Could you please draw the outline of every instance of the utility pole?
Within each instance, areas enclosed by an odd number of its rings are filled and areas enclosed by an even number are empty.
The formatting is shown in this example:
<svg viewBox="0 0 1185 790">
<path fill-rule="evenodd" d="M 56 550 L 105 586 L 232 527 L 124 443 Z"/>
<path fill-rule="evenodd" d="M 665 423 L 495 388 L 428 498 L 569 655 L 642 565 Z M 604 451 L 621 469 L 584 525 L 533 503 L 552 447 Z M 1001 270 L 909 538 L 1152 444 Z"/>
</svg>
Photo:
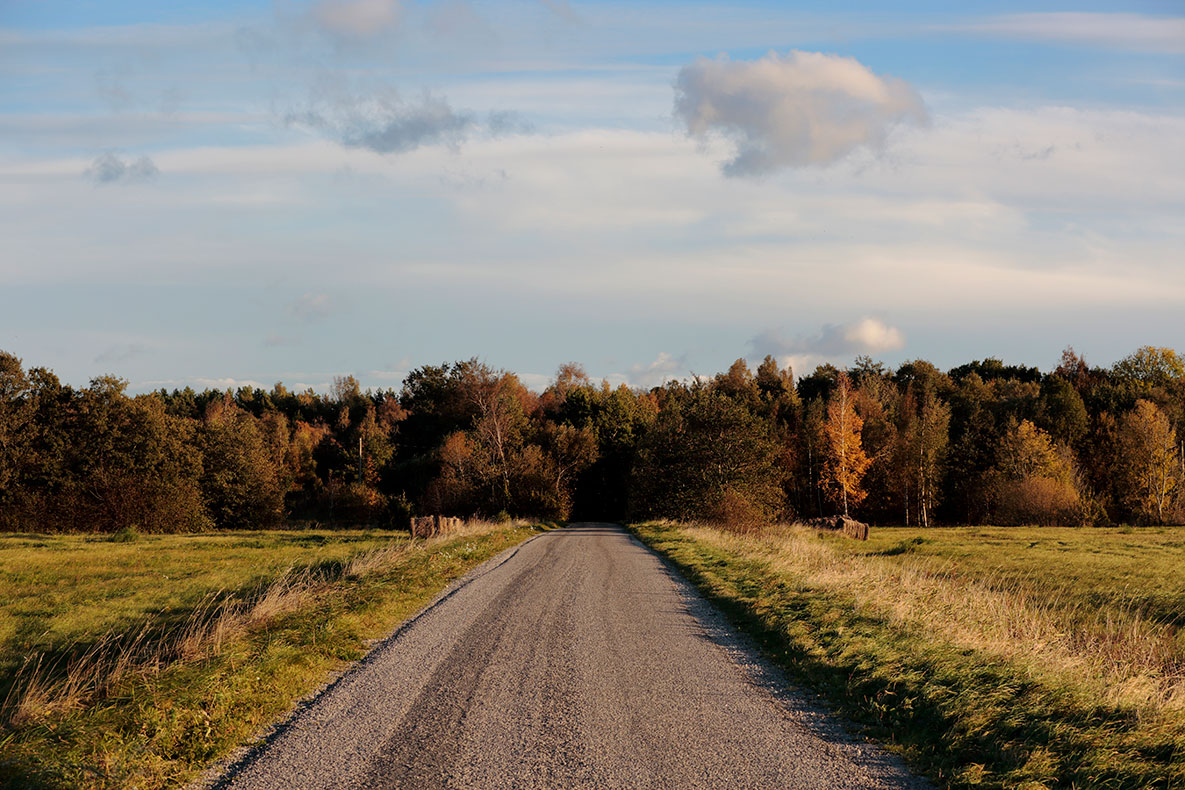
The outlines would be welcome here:
<svg viewBox="0 0 1185 790">
<path fill-rule="evenodd" d="M 358 440 L 358 482 L 363 484 L 363 438 L 360 433 Z"/>
</svg>

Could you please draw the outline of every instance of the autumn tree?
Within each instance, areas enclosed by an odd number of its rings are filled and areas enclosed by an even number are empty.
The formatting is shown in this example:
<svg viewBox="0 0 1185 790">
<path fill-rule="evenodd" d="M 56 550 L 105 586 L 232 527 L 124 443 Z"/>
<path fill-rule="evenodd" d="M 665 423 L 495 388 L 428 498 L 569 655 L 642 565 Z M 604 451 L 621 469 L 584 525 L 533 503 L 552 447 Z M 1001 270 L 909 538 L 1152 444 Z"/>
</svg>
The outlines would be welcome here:
<svg viewBox="0 0 1185 790">
<path fill-rule="evenodd" d="M 465 395 L 473 407 L 476 417 L 472 430 L 474 441 L 484 458 L 487 482 L 490 488 L 494 506 L 501 510 L 508 510 L 512 504 L 511 478 L 514 474 L 513 462 L 523 443 L 527 420 L 523 404 L 525 389 L 514 374 L 503 371 L 495 371 L 483 364 L 478 364 L 471 369 L 465 382 Z"/>
<path fill-rule="evenodd" d="M 871 461 L 862 447 L 861 434 L 863 422 L 855 410 L 851 382 L 846 372 L 840 371 L 828 404 L 826 421 L 824 425 L 827 451 L 823 479 L 831 500 L 842 505 L 844 517 L 849 516 L 849 507 L 859 505 L 866 495 L 861 483 Z"/>
<path fill-rule="evenodd" d="M 1138 384 L 1143 387 L 1150 388 L 1160 386 L 1170 386 L 1175 382 L 1185 379 L 1185 359 L 1172 348 L 1145 346 L 1114 364 L 1113 371 L 1118 377 Z"/>
<path fill-rule="evenodd" d="M 1141 520 L 1164 524 L 1172 513 L 1183 483 L 1176 434 L 1163 412 L 1148 400 L 1140 399 L 1132 410 L 1123 417 L 1120 430 L 1121 468 L 1125 485 L 1126 501 Z"/>
<path fill-rule="evenodd" d="M 1011 429 L 1004 438 L 999 456 L 996 490 L 997 503 L 996 522 L 1005 524 L 1076 525 L 1082 523 L 1083 509 L 1072 456 L 1068 446 L 1056 444 L 1051 435 L 1027 420 L 1022 420 Z"/>
</svg>

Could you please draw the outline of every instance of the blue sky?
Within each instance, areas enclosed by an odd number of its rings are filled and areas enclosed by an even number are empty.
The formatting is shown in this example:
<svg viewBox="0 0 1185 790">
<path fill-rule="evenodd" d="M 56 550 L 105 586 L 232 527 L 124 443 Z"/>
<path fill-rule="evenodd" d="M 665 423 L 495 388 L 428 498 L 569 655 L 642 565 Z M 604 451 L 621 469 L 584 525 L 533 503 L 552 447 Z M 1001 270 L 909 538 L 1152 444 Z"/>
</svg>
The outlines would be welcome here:
<svg viewBox="0 0 1185 790">
<path fill-rule="evenodd" d="M 988 356 L 1049 368 L 1068 344 L 1097 364 L 1108 364 L 1144 344 L 1185 347 L 1185 14 L 1179 2 L 1131 4 L 757 3 L 399 2 L 392 0 L 133 3 L 0 0 L 0 347 L 77 385 L 106 372 L 126 377 L 133 388 L 284 383 L 324 389 L 334 375 L 355 374 L 366 386 L 396 386 L 411 367 L 478 355 L 540 389 L 563 361 L 580 361 L 593 376 L 642 387 L 773 353 L 800 373 L 865 353 L 891 364 L 922 357 L 945 367 Z"/>
</svg>

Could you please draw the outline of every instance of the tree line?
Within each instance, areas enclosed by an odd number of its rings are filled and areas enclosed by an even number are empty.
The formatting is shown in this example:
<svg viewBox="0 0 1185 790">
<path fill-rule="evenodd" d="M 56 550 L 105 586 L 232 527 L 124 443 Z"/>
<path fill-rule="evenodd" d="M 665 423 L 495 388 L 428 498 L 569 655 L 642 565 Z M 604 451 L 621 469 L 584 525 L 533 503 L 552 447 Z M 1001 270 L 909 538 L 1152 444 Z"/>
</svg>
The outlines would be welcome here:
<svg viewBox="0 0 1185 790">
<path fill-rule="evenodd" d="M 1185 360 L 1172 349 L 1144 347 L 1108 368 L 1093 367 L 1069 348 L 1051 373 L 990 358 L 943 371 L 919 359 L 893 369 L 864 356 L 844 370 L 825 363 L 799 379 L 769 356 L 754 369 L 740 359 L 724 373 L 641 390 L 592 381 L 578 364 L 565 364 L 542 394 L 529 391 L 515 375 L 472 360 L 415 368 L 397 389 L 363 390 L 352 376 L 336 378 L 328 394 L 245 387 L 232 391 L 178 389 L 128 396 L 126 381 L 105 375 L 81 389 L 62 384 L 53 373 L 0 351 L 0 530 L 179 531 L 263 528 L 294 518 L 341 524 L 405 525 L 412 515 L 621 519 L 657 517 L 708 520 L 741 526 L 840 513 L 875 523 L 921 525 L 969 523 L 1067 525 L 1185 522 Z"/>
</svg>

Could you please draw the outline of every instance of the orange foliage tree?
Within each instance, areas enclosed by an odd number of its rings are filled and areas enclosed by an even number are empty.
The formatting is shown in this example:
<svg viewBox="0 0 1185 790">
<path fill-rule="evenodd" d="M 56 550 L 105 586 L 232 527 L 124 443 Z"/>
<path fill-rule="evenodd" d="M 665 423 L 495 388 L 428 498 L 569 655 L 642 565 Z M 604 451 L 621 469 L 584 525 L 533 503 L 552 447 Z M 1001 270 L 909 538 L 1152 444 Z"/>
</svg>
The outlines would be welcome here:
<svg viewBox="0 0 1185 790">
<path fill-rule="evenodd" d="M 824 427 L 828 452 L 824 467 L 824 481 L 831 499 L 842 504 L 844 517 L 849 516 L 849 507 L 857 505 L 863 500 L 866 494 L 862 486 L 863 478 L 871 462 L 862 446 L 861 437 L 863 422 L 855 410 L 851 382 L 846 372 L 840 372 L 828 406 L 827 419 Z"/>
</svg>

